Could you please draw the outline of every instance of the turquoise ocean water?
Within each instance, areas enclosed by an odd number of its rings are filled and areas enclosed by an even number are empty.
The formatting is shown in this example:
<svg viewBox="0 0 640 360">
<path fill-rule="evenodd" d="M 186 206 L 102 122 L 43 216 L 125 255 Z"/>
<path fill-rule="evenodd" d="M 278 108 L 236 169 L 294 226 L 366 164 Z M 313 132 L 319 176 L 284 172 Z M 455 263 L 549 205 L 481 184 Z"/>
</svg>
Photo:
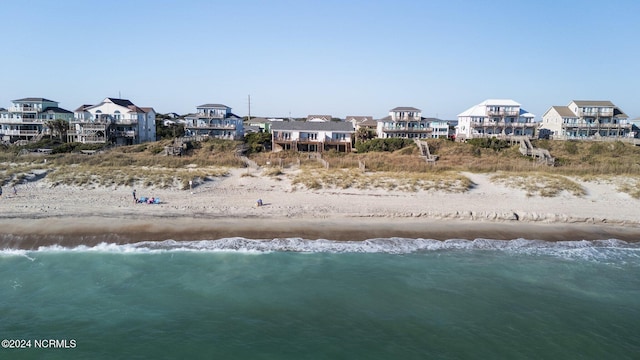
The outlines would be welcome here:
<svg viewBox="0 0 640 360">
<path fill-rule="evenodd" d="M 301 239 L 276 239 L 264 242 L 236 238 L 213 241 L 141 243 L 125 245 L 104 244 L 70 249 L 53 246 L 34 251 L 8 250 L 0 252 L 0 338 L 11 340 L 0 348 L 1 359 L 160 359 L 165 358 L 202 359 L 638 359 L 640 355 L 640 245 L 614 240 L 569 242 L 466 240 L 378 239 L 361 242 L 306 241 Z"/>
</svg>

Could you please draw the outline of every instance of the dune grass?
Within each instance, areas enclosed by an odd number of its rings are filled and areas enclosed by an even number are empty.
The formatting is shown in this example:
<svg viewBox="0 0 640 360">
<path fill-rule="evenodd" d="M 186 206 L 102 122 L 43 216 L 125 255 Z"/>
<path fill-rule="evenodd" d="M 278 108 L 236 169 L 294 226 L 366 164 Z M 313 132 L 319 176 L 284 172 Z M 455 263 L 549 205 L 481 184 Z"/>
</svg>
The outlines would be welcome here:
<svg viewBox="0 0 640 360">
<path fill-rule="evenodd" d="M 301 186 L 308 189 L 359 189 L 364 190 L 381 189 L 411 192 L 435 190 L 449 192 L 465 192 L 471 187 L 471 180 L 457 173 L 449 172 L 427 173 L 392 172 L 382 172 L 366 173 L 353 169 L 341 169 L 329 170 L 322 168 L 306 166 L 302 168 L 300 172 L 293 176 L 292 182 L 293 186 Z"/>
<path fill-rule="evenodd" d="M 629 195 L 635 199 L 640 199 L 640 176 L 635 176 L 631 175 L 627 176 L 606 176 L 602 175 L 596 176 L 590 175 L 588 176 L 582 176 L 578 178 L 583 181 L 588 182 L 605 184 L 614 187 L 619 192 L 625 193 Z"/>
<path fill-rule="evenodd" d="M 575 196 L 580 197 L 586 195 L 585 189 L 579 184 L 564 176 L 554 174 L 540 173 L 512 173 L 502 172 L 491 176 L 490 181 L 504 185 L 508 187 L 526 191 L 527 196 L 555 197 L 559 195 L 563 192 L 568 192 Z"/>
<path fill-rule="evenodd" d="M 109 166 L 99 167 L 93 167 L 69 165 L 57 167 L 47 177 L 53 186 L 63 185 L 84 186 L 103 186 L 107 187 L 132 186 L 140 186 L 162 188 L 170 188 L 175 187 L 185 190 L 190 188 L 190 183 L 196 186 L 200 183 L 216 177 L 228 176 L 228 169 L 215 167 L 205 168 L 185 168 L 175 169 L 155 167 L 113 167 Z"/>
</svg>

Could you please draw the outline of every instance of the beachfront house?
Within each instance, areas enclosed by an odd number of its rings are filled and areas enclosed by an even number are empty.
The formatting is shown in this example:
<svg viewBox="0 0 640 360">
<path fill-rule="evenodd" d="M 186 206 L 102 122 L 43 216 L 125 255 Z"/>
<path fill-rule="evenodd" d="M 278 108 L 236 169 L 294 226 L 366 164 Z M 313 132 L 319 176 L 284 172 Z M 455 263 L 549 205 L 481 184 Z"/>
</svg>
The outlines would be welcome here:
<svg viewBox="0 0 640 360">
<path fill-rule="evenodd" d="M 422 117 L 422 110 L 412 107 L 397 107 L 389 111 L 389 115 L 377 121 L 376 132 L 378 138 L 430 138 L 433 130 L 430 126 L 430 120 Z"/>
<path fill-rule="evenodd" d="M 445 138 L 445 139 L 449 137 L 450 130 L 450 126 L 448 121 L 443 120 L 435 118 L 426 118 L 429 122 L 429 126 L 432 130 L 431 135 L 432 138 Z"/>
<path fill-rule="evenodd" d="M 632 125 L 626 114 L 610 101 L 583 101 L 575 100 L 570 102 L 567 106 L 553 106 L 546 111 L 543 117 L 541 128 L 550 131 L 550 139 L 587 139 L 610 138 L 626 138 L 633 137 Z"/>
<path fill-rule="evenodd" d="M 466 110 L 458 115 L 458 124 L 456 128 L 456 139 L 461 140 L 474 138 L 491 137 L 505 138 L 512 136 L 524 136 L 529 138 L 533 138 L 538 124 L 535 120 L 536 116 L 521 108 L 522 105 L 510 99 L 488 99 Z"/>
<path fill-rule="evenodd" d="M 231 108 L 222 104 L 204 104 L 196 107 L 197 112 L 193 114 L 188 114 L 185 118 L 185 131 L 187 136 L 204 137 L 233 140 L 241 140 L 244 136 L 243 119 L 231 112 Z"/>
<path fill-rule="evenodd" d="M 156 140 L 156 111 L 150 107 L 138 107 L 129 100 L 107 97 L 100 103 L 96 105 L 82 105 L 76 109 L 67 134 L 69 142 L 92 143 L 110 143 L 118 145 L 132 145 Z"/>
<path fill-rule="evenodd" d="M 352 139 L 354 132 L 353 126 L 350 122 L 320 121 L 284 121 L 282 122 L 273 122 L 271 126 L 273 151 L 290 150 L 312 152 L 321 152 L 333 149 L 337 151 L 346 152 L 350 152 L 352 148 Z"/>
<path fill-rule="evenodd" d="M 14 100 L 8 109 L 0 109 L 0 137 L 3 142 L 12 143 L 19 140 L 28 141 L 35 141 L 39 139 L 44 135 L 50 133 L 50 129 L 46 126 L 46 121 L 56 120 L 60 119 L 69 122 L 73 117 L 73 113 L 68 110 L 60 108 L 58 102 L 42 98 L 30 97 Z"/>
</svg>

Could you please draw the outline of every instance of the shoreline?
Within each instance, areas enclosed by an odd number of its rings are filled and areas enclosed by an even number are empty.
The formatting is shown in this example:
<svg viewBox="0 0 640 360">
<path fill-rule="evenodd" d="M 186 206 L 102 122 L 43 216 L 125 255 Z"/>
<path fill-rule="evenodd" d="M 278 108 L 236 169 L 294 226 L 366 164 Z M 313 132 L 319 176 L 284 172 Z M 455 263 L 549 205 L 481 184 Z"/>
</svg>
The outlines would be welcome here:
<svg viewBox="0 0 640 360">
<path fill-rule="evenodd" d="M 102 243 L 127 244 L 145 241 L 161 241 L 165 240 L 186 241 L 211 240 L 236 237 L 259 240 L 271 240 L 277 238 L 300 238 L 309 240 L 360 241 L 378 238 L 410 238 L 439 240 L 460 239 L 471 240 L 478 239 L 513 240 L 522 238 L 530 240 L 554 241 L 571 241 L 616 239 L 628 242 L 638 242 L 640 238 L 640 227 L 599 224 L 566 224 L 448 220 L 437 220 L 418 218 L 388 218 L 383 220 L 376 218 L 286 219 L 270 218 L 247 218 L 243 219 L 175 217 L 159 219 L 154 217 L 127 218 L 101 217 L 86 217 L 81 219 L 70 217 L 48 217 L 44 218 L 17 221 L 5 218 L 0 219 L 0 248 L 34 250 L 42 246 L 56 245 L 71 248 L 81 245 L 94 246 Z"/>
<path fill-rule="evenodd" d="M 36 249 L 40 246 L 58 245 L 66 247 L 90 246 L 105 242 L 119 244 L 147 241 L 178 240 L 212 240 L 237 237 L 252 239 L 297 238 L 345 241 L 395 237 L 441 240 L 486 238 L 500 240 L 524 239 L 554 241 L 619 239 L 629 242 L 640 242 L 640 200 L 619 191 L 610 182 L 581 182 L 586 194 L 578 197 L 566 192 L 554 197 L 528 196 L 524 190 L 514 189 L 491 181 L 491 174 L 462 173 L 474 183 L 474 187 L 466 192 L 426 191 L 409 192 L 390 189 L 309 189 L 297 187 L 292 183 L 293 172 L 277 177 L 267 176 L 259 169 L 231 169 L 228 175 L 205 182 L 190 190 L 166 189 L 139 186 L 135 188 L 138 196 L 160 197 L 160 204 L 134 204 L 132 196 L 133 187 L 52 186 L 45 178 L 18 186 L 17 193 L 0 197 L 0 248 Z M 263 200 L 263 206 L 255 207 L 257 198 Z"/>
</svg>

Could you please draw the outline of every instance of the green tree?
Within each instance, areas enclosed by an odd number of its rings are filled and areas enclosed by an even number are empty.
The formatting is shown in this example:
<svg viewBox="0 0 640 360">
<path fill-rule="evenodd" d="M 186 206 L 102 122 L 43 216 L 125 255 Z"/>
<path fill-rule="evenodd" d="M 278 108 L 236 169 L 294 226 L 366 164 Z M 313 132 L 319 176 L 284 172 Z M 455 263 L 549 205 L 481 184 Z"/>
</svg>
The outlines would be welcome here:
<svg viewBox="0 0 640 360">
<path fill-rule="evenodd" d="M 66 137 L 68 130 L 69 125 L 67 121 L 63 119 L 57 119 L 53 120 L 45 121 L 45 126 L 50 129 L 52 136 L 57 135 L 61 142 L 66 142 Z"/>
<path fill-rule="evenodd" d="M 366 141 L 373 138 L 373 134 L 372 133 L 368 128 L 364 127 L 359 127 L 356 131 L 356 132 L 355 136 L 357 141 L 362 142 Z"/>
</svg>

